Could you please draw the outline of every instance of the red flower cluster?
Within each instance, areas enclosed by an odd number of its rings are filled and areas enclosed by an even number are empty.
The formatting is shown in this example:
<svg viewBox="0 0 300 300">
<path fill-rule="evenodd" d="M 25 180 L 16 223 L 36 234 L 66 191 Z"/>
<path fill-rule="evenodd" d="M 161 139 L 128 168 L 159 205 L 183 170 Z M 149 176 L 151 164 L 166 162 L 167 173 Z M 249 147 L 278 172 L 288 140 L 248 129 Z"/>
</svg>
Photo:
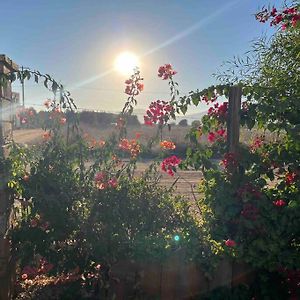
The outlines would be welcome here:
<svg viewBox="0 0 300 300">
<path fill-rule="evenodd" d="M 37 267 L 25 266 L 22 271 L 21 274 L 21 278 L 24 280 L 31 278 L 35 278 L 36 276 L 50 272 L 53 269 L 54 265 L 48 262 L 45 258 L 41 258 Z"/>
<path fill-rule="evenodd" d="M 205 102 L 207 105 L 214 102 L 218 99 L 218 95 L 216 94 L 215 94 L 213 96 L 209 98 L 209 97 L 205 95 L 206 96 L 202 96 L 201 101 Z"/>
<path fill-rule="evenodd" d="M 273 6 L 272 10 L 264 9 L 258 13 L 256 14 L 256 18 L 259 22 L 264 23 L 271 19 L 270 24 L 270 26 L 274 26 L 281 25 L 282 30 L 284 30 L 289 27 L 296 27 L 298 22 L 300 21 L 300 14 L 298 11 L 297 7 L 292 7 L 284 9 L 282 12 L 278 12 L 276 8 L 274 7 Z"/>
<path fill-rule="evenodd" d="M 229 171 L 235 170 L 238 165 L 238 161 L 237 156 L 235 153 L 227 152 L 229 153 L 225 153 L 223 160 L 221 160 L 221 164 Z"/>
<path fill-rule="evenodd" d="M 284 200 L 280 199 L 273 201 L 273 204 L 278 207 L 282 207 L 286 205 L 286 202 Z"/>
<path fill-rule="evenodd" d="M 264 138 L 262 137 L 256 137 L 250 146 L 251 153 L 252 152 L 254 152 L 261 147 L 262 147 L 262 146 L 264 142 Z"/>
<path fill-rule="evenodd" d="M 226 130 L 222 128 L 220 129 L 215 132 L 209 132 L 208 137 L 207 137 L 209 142 L 212 143 L 216 142 L 214 141 L 219 141 L 225 139 L 227 137 Z"/>
<path fill-rule="evenodd" d="M 44 106 L 48 109 L 52 106 L 53 102 L 51 100 L 47 99 L 46 101 L 45 99 Z"/>
<path fill-rule="evenodd" d="M 101 139 L 98 141 L 87 133 L 85 133 L 83 137 L 84 139 L 87 143 L 89 148 L 92 149 L 99 147 L 99 148 L 103 148 L 105 146 L 106 142 L 105 140 L 101 140 Z"/>
<path fill-rule="evenodd" d="M 251 196 L 257 199 L 257 198 L 261 198 L 262 194 L 261 193 L 255 186 L 250 183 L 246 183 L 246 184 L 239 188 L 237 192 L 237 196 L 242 199 L 248 198 L 248 196 Z"/>
<path fill-rule="evenodd" d="M 174 114 L 175 110 L 173 106 L 168 102 L 159 100 L 158 100 L 151 103 L 146 113 L 147 114 L 144 118 L 145 125 L 149 125 L 151 126 L 154 124 L 158 124 L 162 125 L 167 123 L 167 122 L 170 118 L 171 114 Z"/>
<path fill-rule="evenodd" d="M 21 124 L 27 124 L 29 119 L 35 116 L 35 110 L 32 108 L 24 108 L 22 107 L 17 110 L 16 116 L 19 120 L 20 119 Z"/>
<path fill-rule="evenodd" d="M 51 139 L 51 132 L 49 131 L 45 131 L 47 132 L 43 133 L 43 138 L 46 142 L 47 141 Z"/>
<path fill-rule="evenodd" d="M 252 204 L 248 203 L 245 203 L 241 212 L 241 215 L 247 219 L 254 221 L 257 219 L 257 216 L 259 212 L 258 208 Z"/>
<path fill-rule="evenodd" d="M 285 179 L 286 185 L 288 185 L 288 186 L 294 183 L 296 180 L 298 176 L 295 172 L 288 172 L 287 174 L 286 172 Z"/>
<path fill-rule="evenodd" d="M 144 84 L 139 82 L 139 81 L 143 79 L 139 78 L 134 80 L 132 79 L 127 79 L 125 82 L 126 86 L 125 89 L 125 93 L 131 96 L 135 96 L 137 95 L 144 90 Z"/>
<path fill-rule="evenodd" d="M 164 80 L 166 80 L 170 78 L 172 78 L 173 74 L 174 75 L 178 73 L 172 68 L 171 64 L 166 64 L 164 65 L 159 67 L 158 72 L 158 77 L 160 77 Z"/>
<path fill-rule="evenodd" d="M 99 190 L 103 190 L 109 188 L 107 187 L 116 188 L 118 184 L 117 179 L 118 178 L 114 177 L 109 178 L 108 174 L 105 172 L 98 172 L 97 174 L 96 172 L 95 178 L 94 178 L 96 186 Z"/>
<path fill-rule="evenodd" d="M 140 153 L 141 149 L 140 145 L 138 144 L 136 140 L 132 139 L 132 140 L 125 139 L 121 139 L 120 143 L 119 144 L 119 148 L 130 153 L 132 158 L 136 158 L 139 153 Z"/>
<path fill-rule="evenodd" d="M 177 147 L 176 146 L 172 141 L 170 141 L 164 140 L 166 141 L 162 141 L 160 144 L 160 146 L 164 149 L 173 150 Z"/>
<path fill-rule="evenodd" d="M 228 114 L 228 102 L 225 102 L 221 104 L 217 103 L 215 103 L 213 107 L 210 107 L 208 111 L 208 115 L 216 118 L 221 122 L 225 122 Z"/>
<path fill-rule="evenodd" d="M 236 242 L 235 241 L 231 239 L 227 239 L 225 242 L 225 245 L 228 247 L 235 247 L 236 246 Z"/>
<path fill-rule="evenodd" d="M 163 160 L 161 164 L 162 171 L 167 172 L 170 176 L 174 176 L 174 175 L 176 171 L 176 167 L 180 164 L 181 160 L 181 159 L 174 155 Z"/>
</svg>

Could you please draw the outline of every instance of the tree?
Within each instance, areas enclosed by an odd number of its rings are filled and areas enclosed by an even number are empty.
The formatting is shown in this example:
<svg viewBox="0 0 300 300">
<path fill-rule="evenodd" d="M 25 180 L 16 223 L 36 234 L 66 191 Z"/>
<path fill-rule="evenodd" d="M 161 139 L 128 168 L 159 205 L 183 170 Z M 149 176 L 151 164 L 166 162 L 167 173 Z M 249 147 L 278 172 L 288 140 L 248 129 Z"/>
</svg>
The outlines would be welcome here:
<svg viewBox="0 0 300 300">
<path fill-rule="evenodd" d="M 188 126 L 188 122 L 187 119 L 183 119 L 179 121 L 178 125 L 182 127 L 187 127 Z"/>
</svg>

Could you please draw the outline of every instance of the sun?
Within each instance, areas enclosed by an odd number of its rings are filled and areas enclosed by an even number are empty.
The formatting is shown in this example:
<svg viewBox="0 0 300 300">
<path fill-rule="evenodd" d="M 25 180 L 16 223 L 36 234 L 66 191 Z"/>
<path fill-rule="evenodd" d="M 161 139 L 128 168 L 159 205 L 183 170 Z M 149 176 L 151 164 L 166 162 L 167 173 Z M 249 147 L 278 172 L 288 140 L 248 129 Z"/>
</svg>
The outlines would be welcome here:
<svg viewBox="0 0 300 300">
<path fill-rule="evenodd" d="M 129 75 L 133 73 L 134 68 L 141 66 L 139 61 L 138 56 L 131 52 L 123 52 L 117 56 L 115 60 L 114 66 L 116 71 L 117 71 L 124 75 Z"/>
</svg>

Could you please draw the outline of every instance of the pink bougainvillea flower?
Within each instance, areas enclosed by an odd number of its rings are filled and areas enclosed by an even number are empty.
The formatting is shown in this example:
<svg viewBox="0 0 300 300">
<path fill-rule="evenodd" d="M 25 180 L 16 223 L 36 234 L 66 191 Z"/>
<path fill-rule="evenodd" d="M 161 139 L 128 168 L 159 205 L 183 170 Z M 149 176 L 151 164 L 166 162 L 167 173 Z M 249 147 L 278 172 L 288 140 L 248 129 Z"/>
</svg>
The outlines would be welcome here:
<svg viewBox="0 0 300 300">
<path fill-rule="evenodd" d="M 164 159 L 161 164 L 161 170 L 167 173 L 171 176 L 175 176 L 174 175 L 176 171 L 176 167 L 181 163 L 181 159 L 174 155 Z"/>
<path fill-rule="evenodd" d="M 285 179 L 286 185 L 288 185 L 288 186 L 294 183 L 295 182 L 297 178 L 297 174 L 294 172 L 288 172 L 287 174 L 286 172 Z"/>
<path fill-rule="evenodd" d="M 281 30 L 285 30 L 290 27 L 296 27 L 297 23 L 300 19 L 300 14 L 296 6 L 292 7 L 290 7 L 285 9 L 279 13 L 278 13 L 277 9 L 273 7 L 272 10 L 264 9 L 256 15 L 256 19 L 260 22 L 264 23 L 270 19 L 270 25 L 273 26 L 281 26 Z"/>
<path fill-rule="evenodd" d="M 274 7 L 273 7 L 270 13 L 271 16 L 274 17 L 275 17 L 277 13 L 277 9 Z"/>
<path fill-rule="evenodd" d="M 223 165 L 227 170 L 231 171 L 237 167 L 238 166 L 238 162 L 237 155 L 235 153 L 227 152 L 229 153 L 225 153 L 224 156 L 223 160 L 221 160 L 221 165 Z"/>
<path fill-rule="evenodd" d="M 136 158 L 139 153 L 140 153 L 141 149 L 140 145 L 138 144 L 136 140 L 132 139 L 132 140 L 125 139 L 121 139 L 119 144 L 119 148 L 130 153 L 132 158 Z"/>
<path fill-rule="evenodd" d="M 125 79 L 125 84 L 128 85 L 132 84 L 133 82 L 133 80 L 131 79 L 127 79 L 126 81 Z"/>
<path fill-rule="evenodd" d="M 256 137 L 250 146 L 250 150 L 253 152 L 262 147 L 264 142 L 264 137 Z"/>
<path fill-rule="evenodd" d="M 117 178 L 115 177 L 113 177 L 109 179 L 108 174 L 105 172 L 98 172 L 95 176 L 94 180 L 95 180 L 96 187 L 100 190 L 103 190 L 108 188 L 109 187 L 116 188 L 118 184 Z"/>
<path fill-rule="evenodd" d="M 61 118 L 59 122 L 60 122 L 61 125 L 64 125 L 66 123 L 67 119 L 65 118 Z"/>
<path fill-rule="evenodd" d="M 222 128 L 216 131 L 216 132 L 219 136 L 224 137 L 226 136 L 226 130 Z"/>
<path fill-rule="evenodd" d="M 214 93 L 213 92 L 213 96 L 209 97 L 206 95 L 205 95 L 201 97 L 200 95 L 200 100 L 204 102 L 208 105 L 211 103 L 215 102 L 218 98 L 218 94 Z"/>
<path fill-rule="evenodd" d="M 166 64 L 164 65 L 159 67 L 158 72 L 158 77 L 160 77 L 164 80 L 166 80 L 170 78 L 176 74 L 178 73 L 172 68 L 171 64 Z"/>
<path fill-rule="evenodd" d="M 31 227 L 35 228 L 36 226 L 37 228 L 38 223 L 37 219 L 32 219 L 30 222 Z"/>
<path fill-rule="evenodd" d="M 125 91 L 126 94 L 131 95 L 133 94 L 133 90 L 131 86 L 126 86 Z"/>
<path fill-rule="evenodd" d="M 22 280 L 26 280 L 28 277 L 29 276 L 25 273 L 24 272 L 21 276 Z"/>
<path fill-rule="evenodd" d="M 51 138 L 51 133 L 49 132 L 45 132 L 43 135 L 43 139 L 46 141 L 50 140 Z"/>
<path fill-rule="evenodd" d="M 208 141 L 211 143 L 215 142 L 216 138 L 216 137 L 215 133 L 211 132 L 210 131 L 207 137 Z"/>
<path fill-rule="evenodd" d="M 225 245 L 228 247 L 235 247 L 236 246 L 236 242 L 235 241 L 231 239 L 227 239 L 225 242 Z"/>
<path fill-rule="evenodd" d="M 116 178 L 115 177 L 111 178 L 108 182 L 108 185 L 113 188 L 116 188 L 118 186 L 118 182 Z"/>
<path fill-rule="evenodd" d="M 49 222 L 45 222 L 43 223 L 39 226 L 42 231 L 44 231 L 48 230 L 49 226 Z"/>
<path fill-rule="evenodd" d="M 144 84 L 142 83 L 137 83 L 137 88 L 141 93 L 144 89 Z"/>
<path fill-rule="evenodd" d="M 100 190 L 105 190 L 108 186 L 108 184 L 103 182 L 97 182 L 96 187 Z"/>
<path fill-rule="evenodd" d="M 29 121 L 26 120 L 28 119 L 24 117 L 24 118 L 21 119 L 21 123 L 24 124 L 25 124 Z"/>
<path fill-rule="evenodd" d="M 52 102 L 50 101 L 52 100 L 47 100 L 44 102 L 44 106 L 49 109 L 49 107 L 50 107 Z"/>
<path fill-rule="evenodd" d="M 136 132 L 135 135 L 136 139 L 141 139 L 139 138 L 143 135 L 142 134 L 141 132 Z"/>
<path fill-rule="evenodd" d="M 165 149 L 172 150 L 176 149 L 176 145 L 171 141 L 163 140 L 165 141 L 160 142 L 160 144 L 161 148 Z"/>
<path fill-rule="evenodd" d="M 226 121 L 228 113 L 228 102 L 225 102 L 221 104 L 217 103 L 215 103 L 214 106 L 210 107 L 208 110 L 208 116 L 216 118 L 219 122 L 223 123 Z"/>
<path fill-rule="evenodd" d="M 132 97 L 139 95 L 144 89 L 144 84 L 140 82 L 144 79 L 140 77 L 139 74 L 134 74 L 132 77 L 132 78 L 126 80 L 125 82 L 126 86 L 125 89 L 125 93 Z"/>
<path fill-rule="evenodd" d="M 298 22 L 299 20 L 300 22 L 300 14 L 293 16 L 291 23 L 292 27 L 296 27 Z"/>
<path fill-rule="evenodd" d="M 28 174 L 26 174 L 23 176 L 23 180 L 24 182 L 28 182 L 30 178 Z"/>
<path fill-rule="evenodd" d="M 95 267 L 95 269 L 99 271 L 101 268 L 101 264 L 97 264 Z"/>
<path fill-rule="evenodd" d="M 99 140 L 99 142 L 98 143 L 100 148 L 103 148 L 105 146 L 106 142 L 103 140 Z"/>
<path fill-rule="evenodd" d="M 282 207 L 286 205 L 286 202 L 284 200 L 280 199 L 273 201 L 273 204 L 278 207 Z"/>
<path fill-rule="evenodd" d="M 97 182 L 101 182 L 105 180 L 106 180 L 107 175 L 106 174 L 105 172 L 99 172 L 95 174 L 94 180 Z"/>
<path fill-rule="evenodd" d="M 158 100 L 151 102 L 151 103 L 148 109 L 144 118 L 145 125 L 150 125 L 157 124 L 162 125 L 166 124 L 175 111 L 174 107 L 169 102 Z"/>
</svg>

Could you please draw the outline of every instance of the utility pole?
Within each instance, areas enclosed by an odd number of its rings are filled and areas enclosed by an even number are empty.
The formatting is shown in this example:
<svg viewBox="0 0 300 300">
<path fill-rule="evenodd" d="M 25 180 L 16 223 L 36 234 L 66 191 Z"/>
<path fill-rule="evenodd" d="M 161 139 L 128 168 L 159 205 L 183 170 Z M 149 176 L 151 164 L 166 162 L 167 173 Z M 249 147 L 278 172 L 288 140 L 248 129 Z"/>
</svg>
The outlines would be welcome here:
<svg viewBox="0 0 300 300">
<path fill-rule="evenodd" d="M 25 96 L 24 81 L 24 68 L 22 65 L 21 69 L 22 73 L 22 78 L 21 82 L 22 88 L 22 103 L 24 109 L 25 107 Z"/>
</svg>

